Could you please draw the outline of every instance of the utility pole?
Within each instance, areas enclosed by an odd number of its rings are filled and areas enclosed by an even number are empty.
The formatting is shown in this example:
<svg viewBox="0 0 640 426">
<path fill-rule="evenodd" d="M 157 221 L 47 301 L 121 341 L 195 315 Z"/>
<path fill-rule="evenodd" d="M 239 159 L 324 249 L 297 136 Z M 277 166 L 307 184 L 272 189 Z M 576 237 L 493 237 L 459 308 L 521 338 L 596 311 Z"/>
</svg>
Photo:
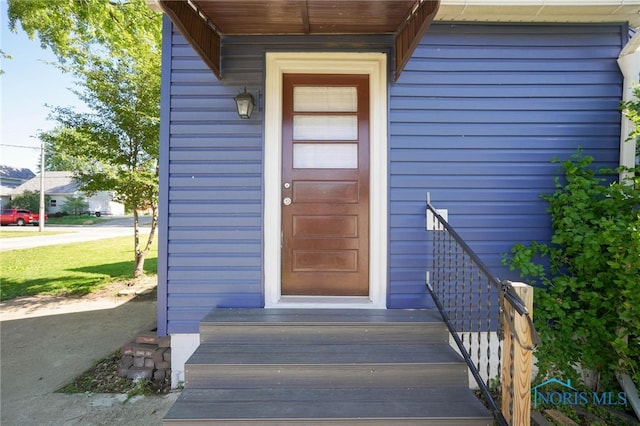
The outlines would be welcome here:
<svg viewBox="0 0 640 426">
<path fill-rule="evenodd" d="M 45 163 L 45 149 L 44 140 L 41 143 L 41 154 L 40 177 L 40 191 L 39 214 L 39 232 L 43 232 L 45 223 L 45 187 L 44 183 Z"/>
</svg>

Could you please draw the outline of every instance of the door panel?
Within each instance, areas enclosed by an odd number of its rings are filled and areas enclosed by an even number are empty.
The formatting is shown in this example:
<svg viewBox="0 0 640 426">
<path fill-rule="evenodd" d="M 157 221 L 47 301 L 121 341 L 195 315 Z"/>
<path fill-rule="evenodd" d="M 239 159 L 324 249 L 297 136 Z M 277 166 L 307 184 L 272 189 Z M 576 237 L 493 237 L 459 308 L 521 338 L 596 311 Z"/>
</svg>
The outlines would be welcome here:
<svg viewBox="0 0 640 426">
<path fill-rule="evenodd" d="M 369 80 L 368 75 L 283 74 L 283 98 L 282 241 L 281 295 L 369 296 Z"/>
<path fill-rule="evenodd" d="M 293 201 L 297 203 L 326 203 L 330 202 L 349 203 L 358 203 L 358 182 L 350 181 L 333 181 L 329 182 L 305 181 L 301 180 L 294 183 L 293 188 Z"/>
<path fill-rule="evenodd" d="M 342 238 L 355 238 L 358 236 L 357 227 L 358 223 L 357 216 L 341 216 L 337 215 L 325 216 L 297 216 L 293 218 L 293 223 L 292 238 L 327 238 L 331 237 Z"/>
</svg>

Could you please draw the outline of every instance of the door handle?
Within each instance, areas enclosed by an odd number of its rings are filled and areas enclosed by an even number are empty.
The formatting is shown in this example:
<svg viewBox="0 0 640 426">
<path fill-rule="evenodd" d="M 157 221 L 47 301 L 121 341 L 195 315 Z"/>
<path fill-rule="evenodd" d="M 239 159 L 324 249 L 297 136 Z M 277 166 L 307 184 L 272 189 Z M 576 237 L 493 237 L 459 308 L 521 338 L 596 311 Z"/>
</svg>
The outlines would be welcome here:
<svg viewBox="0 0 640 426">
<path fill-rule="evenodd" d="M 283 199 L 283 203 L 286 207 L 287 206 L 291 205 L 292 201 L 290 197 L 286 197 Z"/>
</svg>

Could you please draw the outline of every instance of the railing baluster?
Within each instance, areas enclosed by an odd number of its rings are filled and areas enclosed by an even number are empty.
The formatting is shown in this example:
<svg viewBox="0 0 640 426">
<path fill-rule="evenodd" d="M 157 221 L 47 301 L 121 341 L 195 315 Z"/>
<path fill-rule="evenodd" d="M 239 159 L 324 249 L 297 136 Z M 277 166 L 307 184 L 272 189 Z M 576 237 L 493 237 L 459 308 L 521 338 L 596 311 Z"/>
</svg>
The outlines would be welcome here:
<svg viewBox="0 0 640 426">
<path fill-rule="evenodd" d="M 454 278 L 454 291 L 452 299 L 452 306 L 458 306 L 458 298 L 460 297 L 461 287 L 460 279 L 459 275 L 460 263 L 460 257 L 458 251 L 459 247 L 454 242 L 452 238 L 450 238 L 452 245 L 452 249 L 453 269 L 452 274 Z M 462 321 L 464 312 L 456 309 L 455 312 L 455 319 L 454 324 L 459 328 Z"/>
<path fill-rule="evenodd" d="M 467 287 L 467 278 L 466 274 L 467 264 L 463 258 L 462 264 L 461 279 L 462 283 L 461 294 L 461 306 L 467 306 L 466 294 L 468 290 Z M 467 335 L 463 332 L 467 329 L 470 322 L 470 316 L 466 315 L 466 310 L 464 310 L 463 317 L 460 327 L 460 331 L 462 331 L 462 336 L 463 343 L 465 340 L 465 335 Z M 470 352 L 473 343 L 471 337 L 470 333 L 467 338 L 467 347 Z"/>
<path fill-rule="evenodd" d="M 486 286 L 486 292 L 485 296 L 486 300 L 486 304 L 485 308 L 487 311 L 485 318 L 485 326 L 487 331 L 486 335 L 487 341 L 486 349 L 487 363 L 487 374 L 486 379 L 488 384 L 490 384 L 491 374 L 491 345 L 490 347 L 491 340 L 490 336 L 493 329 L 491 322 L 492 315 L 491 285 L 490 281 L 487 277 Z"/>
</svg>

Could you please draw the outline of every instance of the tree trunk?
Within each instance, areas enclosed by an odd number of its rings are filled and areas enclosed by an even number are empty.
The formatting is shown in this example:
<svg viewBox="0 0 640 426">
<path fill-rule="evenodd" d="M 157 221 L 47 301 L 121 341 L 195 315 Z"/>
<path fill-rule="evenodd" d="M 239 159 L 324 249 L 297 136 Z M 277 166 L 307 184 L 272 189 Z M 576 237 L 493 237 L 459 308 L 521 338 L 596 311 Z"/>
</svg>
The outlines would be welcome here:
<svg viewBox="0 0 640 426">
<path fill-rule="evenodd" d="M 144 249 L 140 249 L 139 220 L 138 212 L 134 209 L 134 244 L 135 262 L 133 275 L 135 279 L 144 275 L 144 264 L 146 257 L 152 246 L 155 235 L 155 231 L 157 227 L 158 221 L 157 207 L 155 205 L 151 207 L 152 211 L 152 219 L 150 232 L 146 243 Z"/>
<path fill-rule="evenodd" d="M 139 217 L 137 209 L 133 208 L 134 244 L 135 262 L 133 274 L 134 278 L 137 278 L 144 275 L 144 264 L 146 253 L 144 253 L 140 250 L 139 233 Z"/>
<path fill-rule="evenodd" d="M 138 278 L 144 275 L 144 264 L 147 252 L 145 251 L 143 252 L 136 252 L 135 259 L 134 274 L 134 278 Z"/>
</svg>

